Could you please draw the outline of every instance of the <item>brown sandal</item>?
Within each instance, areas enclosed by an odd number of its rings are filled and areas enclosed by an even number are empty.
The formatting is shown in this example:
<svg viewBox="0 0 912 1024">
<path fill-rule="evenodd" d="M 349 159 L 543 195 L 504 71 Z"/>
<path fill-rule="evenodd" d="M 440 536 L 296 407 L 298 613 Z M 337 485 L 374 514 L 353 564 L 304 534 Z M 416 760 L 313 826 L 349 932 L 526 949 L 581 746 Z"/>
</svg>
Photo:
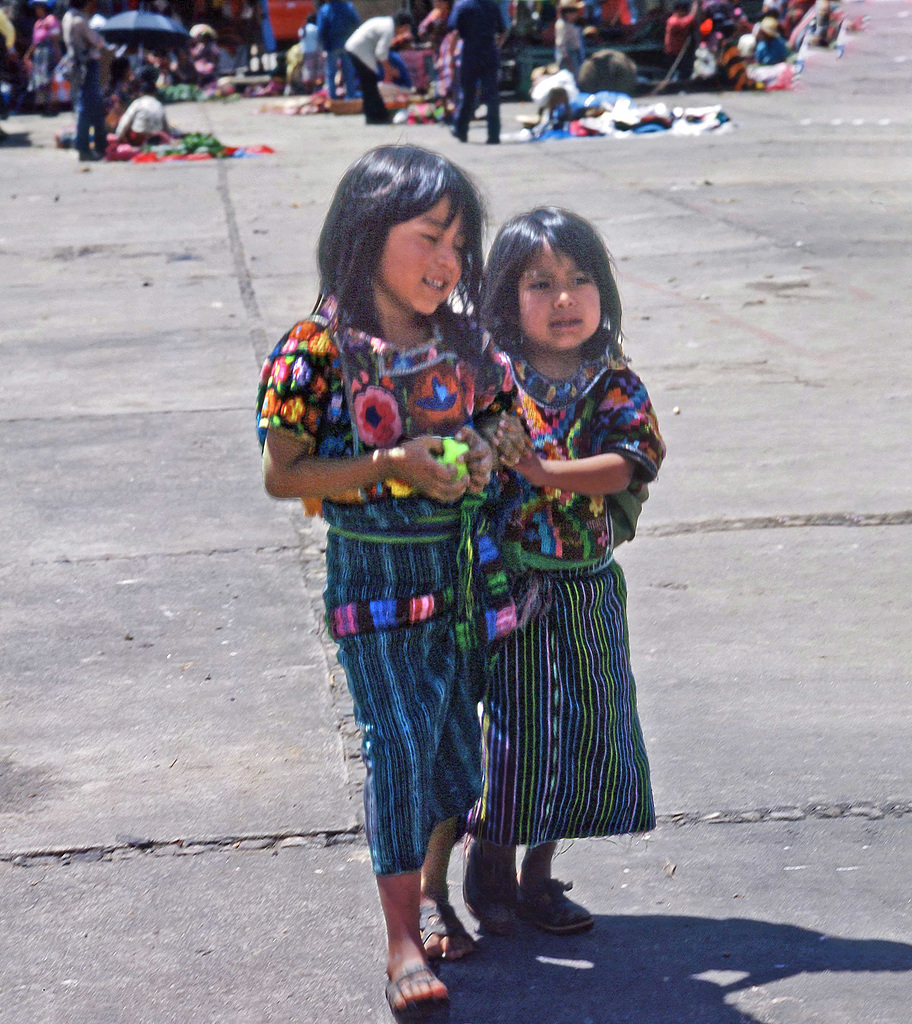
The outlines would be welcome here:
<svg viewBox="0 0 912 1024">
<path fill-rule="evenodd" d="M 428 997 L 415 1001 L 408 1001 L 404 1007 L 397 1008 L 395 1004 L 397 997 L 401 995 L 403 983 L 421 977 L 427 977 L 436 980 L 436 976 L 427 964 L 415 964 L 387 981 L 385 992 L 389 1007 L 397 1024 L 436 1024 L 449 1020 L 449 997 Z"/>
<path fill-rule="evenodd" d="M 428 954 L 428 959 L 460 959 L 475 950 L 475 941 L 465 928 L 452 905 L 444 898 L 422 903 L 420 907 L 420 917 L 419 921 L 422 944 L 426 946 L 427 940 L 433 936 L 438 936 L 441 940 L 457 938 L 467 940 L 469 948 L 460 957 L 449 957 L 444 953 L 434 955 Z"/>
</svg>

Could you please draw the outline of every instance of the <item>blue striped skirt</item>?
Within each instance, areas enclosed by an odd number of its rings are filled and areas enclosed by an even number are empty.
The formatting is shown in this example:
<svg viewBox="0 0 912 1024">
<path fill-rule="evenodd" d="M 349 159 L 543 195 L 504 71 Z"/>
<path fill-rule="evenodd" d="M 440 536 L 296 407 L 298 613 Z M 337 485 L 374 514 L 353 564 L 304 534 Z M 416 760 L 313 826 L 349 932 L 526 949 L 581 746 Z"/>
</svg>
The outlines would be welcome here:
<svg viewBox="0 0 912 1024">
<path fill-rule="evenodd" d="M 598 568 L 532 574 L 519 581 L 519 589 L 538 589 L 538 613 L 504 641 L 495 654 L 491 681 L 484 701 L 483 734 L 484 770 L 482 795 L 470 818 L 470 831 L 499 845 L 532 845 L 566 838 L 604 836 L 650 830 L 655 822 L 648 761 L 636 707 L 635 684 L 630 664 L 624 575 L 614 561 Z"/>
<path fill-rule="evenodd" d="M 327 586 L 324 594 L 329 626 L 339 646 L 339 659 L 345 671 L 362 737 L 362 755 L 367 771 L 364 794 L 366 831 L 374 872 L 384 876 L 420 870 L 434 826 L 455 816 L 463 819 L 479 795 L 481 778 L 480 735 L 477 706 L 484 678 L 479 651 L 461 647 L 457 642 L 454 601 L 450 597 L 457 589 L 458 520 L 431 501 L 415 499 L 352 507 L 324 502 L 324 515 L 330 527 L 327 542 Z"/>
</svg>

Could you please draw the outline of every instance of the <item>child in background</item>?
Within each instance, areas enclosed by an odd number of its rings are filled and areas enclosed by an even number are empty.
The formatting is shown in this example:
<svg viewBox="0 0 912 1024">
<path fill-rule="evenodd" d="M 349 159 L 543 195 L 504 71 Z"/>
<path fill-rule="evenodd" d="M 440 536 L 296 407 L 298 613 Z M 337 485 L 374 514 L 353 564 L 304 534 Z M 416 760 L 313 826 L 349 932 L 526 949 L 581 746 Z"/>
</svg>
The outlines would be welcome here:
<svg viewBox="0 0 912 1024">
<path fill-rule="evenodd" d="M 170 131 L 164 106 L 157 97 L 157 87 L 158 73 L 155 67 L 147 66 L 140 71 L 141 95 L 129 105 L 117 125 L 116 134 L 118 142 L 125 142 L 135 146 L 142 146 L 151 142 L 167 142 L 170 138 Z"/>
<path fill-rule="evenodd" d="M 326 605 L 328 628 L 337 642 L 363 737 L 365 827 L 388 933 L 387 1000 L 397 1020 L 427 1020 L 447 1010 L 448 993 L 427 964 L 429 958 L 459 959 L 474 947 L 447 899 L 446 874 L 451 848 L 480 790 L 480 734 L 477 712 L 485 644 L 515 627 L 515 609 L 493 543 L 479 533 L 483 497 L 493 463 L 493 452 L 471 425 L 481 413 L 495 419 L 513 402 L 512 382 L 469 317 L 477 302 L 481 278 L 483 214 L 480 198 L 465 174 L 439 155 L 406 145 L 370 150 L 348 170 L 338 186 L 320 237 L 318 255 L 322 293 L 317 312 L 293 327 L 264 365 L 258 402 L 259 429 L 265 434 L 264 479 L 270 495 L 304 499 L 328 521 Z M 470 445 L 459 467 L 438 462 L 447 435 Z"/>
<path fill-rule="evenodd" d="M 521 625 L 497 651 L 483 710 L 484 792 L 471 817 L 464 886 L 465 903 L 487 931 L 507 933 L 517 916 L 550 933 L 568 934 L 592 927 L 593 915 L 564 895 L 569 885 L 551 877 L 552 859 L 559 839 L 642 832 L 655 826 L 652 794 L 629 657 L 624 576 L 612 553 L 616 544 L 632 536 L 646 484 L 655 478 L 665 452 L 647 391 L 625 362 L 620 346 L 621 305 L 604 243 L 589 223 L 562 209 L 545 207 L 510 220 L 497 235 L 486 266 L 482 318 L 510 366 L 520 393 L 520 415 L 532 443 L 525 447 L 505 416 L 492 438 L 503 465 L 516 467 L 516 509 L 507 522 L 503 556 L 515 574 L 514 595 Z M 516 885 L 516 845 L 527 846 Z"/>
</svg>

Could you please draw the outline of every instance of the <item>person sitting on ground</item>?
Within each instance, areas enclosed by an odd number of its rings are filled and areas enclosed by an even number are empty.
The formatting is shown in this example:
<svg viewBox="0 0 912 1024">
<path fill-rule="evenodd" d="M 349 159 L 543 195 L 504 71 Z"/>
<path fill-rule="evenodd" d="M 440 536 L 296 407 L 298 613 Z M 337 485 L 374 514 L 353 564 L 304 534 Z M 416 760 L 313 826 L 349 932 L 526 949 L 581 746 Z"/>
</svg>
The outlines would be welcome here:
<svg viewBox="0 0 912 1024">
<path fill-rule="evenodd" d="M 197 85 L 197 74 L 189 49 L 183 48 L 172 53 L 169 62 L 169 71 L 172 84 Z"/>
<path fill-rule="evenodd" d="M 114 57 L 110 64 L 108 84 L 105 96 L 105 118 L 106 126 L 109 132 L 115 133 L 120 120 L 130 105 L 139 95 L 139 83 L 133 73 L 129 60 L 126 56 Z"/>
<path fill-rule="evenodd" d="M 196 24 L 190 30 L 190 35 L 194 41 L 191 45 L 190 52 L 196 72 L 197 84 L 203 86 L 213 83 L 220 75 L 230 73 L 231 69 L 231 63 L 218 45 L 216 32 L 212 27 L 206 24 Z"/>
<path fill-rule="evenodd" d="M 679 0 L 675 3 L 672 13 L 667 19 L 664 38 L 664 53 L 668 67 L 673 67 L 677 61 L 677 77 L 682 80 L 689 80 L 692 76 L 696 47 L 696 39 L 694 33 L 694 27 L 699 7 L 699 0 L 695 0 L 689 6 L 685 0 Z"/>
<path fill-rule="evenodd" d="M 739 39 L 737 37 L 737 25 L 733 21 L 722 24 L 721 37 L 718 50 L 716 78 L 719 88 L 739 91 L 759 88 L 760 86 L 749 78 L 747 74 L 745 58 L 740 51 Z"/>
<path fill-rule="evenodd" d="M 123 142 L 140 147 L 149 143 L 160 141 L 165 142 L 170 139 L 170 130 L 163 104 L 157 97 L 157 76 L 154 68 L 146 67 L 141 72 L 141 85 L 142 95 L 130 104 L 117 126 L 116 134 L 118 142 Z"/>
<path fill-rule="evenodd" d="M 760 20 L 755 53 L 755 61 L 762 66 L 771 66 L 785 61 L 789 55 L 789 49 L 787 44 L 780 34 L 778 19 L 772 16 L 767 16 Z"/>
</svg>

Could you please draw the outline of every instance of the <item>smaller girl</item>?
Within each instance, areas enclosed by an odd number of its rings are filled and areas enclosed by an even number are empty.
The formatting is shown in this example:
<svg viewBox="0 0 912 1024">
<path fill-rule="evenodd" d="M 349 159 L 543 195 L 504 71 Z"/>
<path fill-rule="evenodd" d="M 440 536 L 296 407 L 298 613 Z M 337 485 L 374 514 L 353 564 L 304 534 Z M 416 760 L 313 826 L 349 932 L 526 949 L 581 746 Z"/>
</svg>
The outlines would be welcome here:
<svg viewBox="0 0 912 1024">
<path fill-rule="evenodd" d="M 472 813 L 464 885 L 465 905 L 488 931 L 506 933 L 517 915 L 545 931 L 567 935 L 593 926 L 593 915 L 564 895 L 570 885 L 552 878 L 551 863 L 559 839 L 642 832 L 655 826 L 652 794 L 629 657 L 624 576 L 612 553 L 617 544 L 632 537 L 647 483 L 655 478 L 665 451 L 646 389 L 624 360 L 620 346 L 621 305 L 605 245 L 590 223 L 564 210 L 545 207 L 512 219 L 499 232 L 487 261 L 482 317 L 509 365 L 519 389 L 520 417 L 532 444 L 501 418 L 493 439 L 503 465 L 516 467 L 511 477 L 515 507 L 506 527 L 503 556 L 515 574 L 513 590 L 521 625 L 496 652 L 483 715 L 484 776 L 482 796 Z M 515 847 L 527 847 L 516 886 Z"/>
</svg>

